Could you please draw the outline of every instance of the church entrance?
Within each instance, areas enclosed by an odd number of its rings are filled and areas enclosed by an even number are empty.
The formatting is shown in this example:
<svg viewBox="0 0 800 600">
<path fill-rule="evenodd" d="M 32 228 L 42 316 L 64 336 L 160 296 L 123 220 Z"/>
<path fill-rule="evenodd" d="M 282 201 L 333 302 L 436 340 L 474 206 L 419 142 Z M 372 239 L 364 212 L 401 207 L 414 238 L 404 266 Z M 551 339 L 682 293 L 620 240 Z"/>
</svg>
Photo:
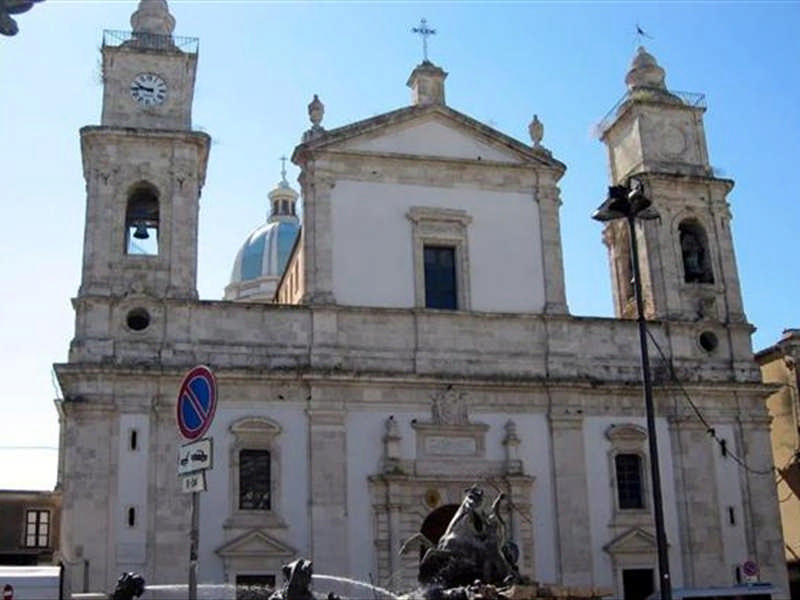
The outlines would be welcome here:
<svg viewBox="0 0 800 600">
<path fill-rule="evenodd" d="M 440 507 L 431 512 L 424 520 L 421 527 L 421 533 L 435 545 L 446 531 L 447 527 L 460 506 L 456 504 L 448 504 Z M 423 558 L 426 548 L 420 547 L 420 560 Z"/>
</svg>

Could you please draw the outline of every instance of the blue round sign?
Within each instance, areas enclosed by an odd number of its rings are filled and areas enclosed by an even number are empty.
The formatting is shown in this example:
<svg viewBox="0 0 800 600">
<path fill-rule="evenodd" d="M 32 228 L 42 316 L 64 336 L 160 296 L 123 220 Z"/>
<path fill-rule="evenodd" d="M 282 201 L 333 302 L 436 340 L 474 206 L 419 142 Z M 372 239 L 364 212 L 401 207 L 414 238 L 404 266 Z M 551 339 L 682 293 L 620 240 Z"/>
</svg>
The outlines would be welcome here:
<svg viewBox="0 0 800 600">
<path fill-rule="evenodd" d="M 214 376 L 210 369 L 204 366 L 197 366 L 187 373 L 181 385 L 177 401 L 177 422 L 179 430 L 183 437 L 191 441 L 201 437 L 209 428 L 213 419 L 216 408 L 216 384 Z"/>
</svg>

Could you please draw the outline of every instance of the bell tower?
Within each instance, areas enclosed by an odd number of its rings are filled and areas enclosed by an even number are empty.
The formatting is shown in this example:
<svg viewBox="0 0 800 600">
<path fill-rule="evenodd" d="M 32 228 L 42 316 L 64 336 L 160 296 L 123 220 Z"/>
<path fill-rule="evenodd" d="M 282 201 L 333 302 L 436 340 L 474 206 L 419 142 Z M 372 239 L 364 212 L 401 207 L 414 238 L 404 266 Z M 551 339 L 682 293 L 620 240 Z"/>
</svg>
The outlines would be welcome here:
<svg viewBox="0 0 800 600">
<path fill-rule="evenodd" d="M 145 295 L 157 298 L 196 299 L 197 240 L 199 197 L 205 178 L 210 139 L 206 133 L 191 131 L 191 110 L 197 60 L 198 39 L 173 37 L 175 21 L 169 12 L 166 0 L 141 0 L 131 18 L 132 32 L 105 31 L 102 50 L 103 78 L 103 104 L 101 125 L 83 127 L 80 132 L 84 176 L 86 181 L 87 199 L 82 278 L 78 297 Z"/>
<path fill-rule="evenodd" d="M 704 95 L 669 91 L 665 83 L 665 72 L 644 48 L 639 47 L 626 77 L 628 92 L 601 123 L 601 138 L 608 148 L 612 185 L 625 185 L 633 175 L 640 181 L 660 218 L 652 221 L 638 221 L 636 227 L 640 251 L 641 273 L 646 317 L 652 319 L 709 320 L 724 322 L 745 322 L 730 225 L 731 215 L 726 197 L 733 187 L 733 181 L 715 177 L 710 166 L 702 118 L 706 108 Z M 609 251 L 616 315 L 620 317 L 634 317 L 636 313 L 631 277 L 631 260 L 627 223 L 620 220 L 606 224 L 603 236 Z"/>
</svg>

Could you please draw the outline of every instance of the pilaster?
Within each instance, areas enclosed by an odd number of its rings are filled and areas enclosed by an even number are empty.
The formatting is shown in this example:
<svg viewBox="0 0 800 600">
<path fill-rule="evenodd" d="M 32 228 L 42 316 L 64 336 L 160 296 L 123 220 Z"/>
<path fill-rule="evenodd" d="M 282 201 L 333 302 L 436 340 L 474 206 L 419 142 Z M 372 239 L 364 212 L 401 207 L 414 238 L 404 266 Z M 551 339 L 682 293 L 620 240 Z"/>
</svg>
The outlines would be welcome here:
<svg viewBox="0 0 800 600">
<path fill-rule="evenodd" d="M 328 406 L 316 398 L 307 412 L 309 432 L 310 490 L 310 500 L 311 538 L 310 542 L 311 558 L 318 573 L 349 573 L 347 513 L 347 481 L 345 413 L 343 409 Z"/>
<path fill-rule="evenodd" d="M 577 415 L 557 414 L 551 413 L 549 417 L 552 452 L 552 472 L 557 525 L 557 554 L 561 583 L 565 585 L 589 585 L 593 584 L 591 532 L 583 426 L 583 417 Z"/>
<path fill-rule="evenodd" d="M 566 299 L 559 212 L 561 204 L 559 189 L 555 184 L 548 184 L 539 188 L 538 195 L 540 218 L 545 295 L 544 313 L 553 314 L 566 314 L 568 310 Z"/>
<path fill-rule="evenodd" d="M 749 416 L 738 421 L 737 449 L 746 467 L 739 470 L 745 491 L 745 501 L 750 506 L 744 511 L 749 517 L 746 536 L 750 558 L 760 566 L 760 581 L 767 581 L 780 588 L 775 598 L 789 598 L 787 572 L 785 566 L 784 550 L 774 470 L 771 462 L 772 452 L 770 436 L 771 417 L 765 415 L 761 417 Z"/>
<path fill-rule="evenodd" d="M 715 467 L 713 454 L 715 447 L 706 430 L 705 426 L 693 417 L 675 417 L 668 419 L 673 452 L 675 489 L 680 528 L 680 555 L 683 561 L 684 584 L 688 587 L 698 587 L 714 585 L 729 585 L 731 580 L 730 567 L 724 563 L 724 553 L 719 500 L 714 477 Z"/>
<path fill-rule="evenodd" d="M 335 304 L 333 290 L 333 241 L 331 191 L 336 183 L 330 178 L 316 175 L 313 164 L 299 177 L 304 199 L 303 216 L 303 251 L 304 255 L 303 274 L 305 289 L 301 303 L 306 304 Z"/>
</svg>

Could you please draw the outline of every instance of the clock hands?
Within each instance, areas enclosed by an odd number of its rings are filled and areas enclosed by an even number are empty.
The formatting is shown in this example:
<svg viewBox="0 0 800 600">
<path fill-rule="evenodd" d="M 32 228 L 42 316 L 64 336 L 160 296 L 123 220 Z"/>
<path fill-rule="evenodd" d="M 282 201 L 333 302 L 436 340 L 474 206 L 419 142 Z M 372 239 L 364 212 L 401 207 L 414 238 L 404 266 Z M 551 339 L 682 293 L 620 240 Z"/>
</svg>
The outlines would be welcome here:
<svg viewBox="0 0 800 600">
<path fill-rule="evenodd" d="M 155 91 L 153 87 L 146 87 L 141 84 L 142 83 L 134 82 L 133 88 L 143 90 L 150 93 L 154 93 L 154 91 Z"/>
</svg>

